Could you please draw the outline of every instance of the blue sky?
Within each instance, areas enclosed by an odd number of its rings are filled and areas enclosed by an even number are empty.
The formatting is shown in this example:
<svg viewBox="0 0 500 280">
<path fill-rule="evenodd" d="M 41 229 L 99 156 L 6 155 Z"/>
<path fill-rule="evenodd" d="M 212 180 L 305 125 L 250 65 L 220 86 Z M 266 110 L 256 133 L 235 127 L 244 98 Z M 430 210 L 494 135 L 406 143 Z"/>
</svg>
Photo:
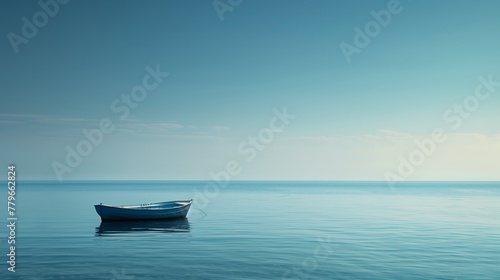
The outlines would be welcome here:
<svg viewBox="0 0 500 280">
<path fill-rule="evenodd" d="M 24 179 L 58 179 L 52 163 L 65 164 L 66 146 L 75 147 L 84 137 L 81 130 L 97 129 L 102 118 L 109 118 L 116 127 L 79 165 L 63 175 L 64 179 L 210 179 L 210 173 L 225 169 L 227 161 L 236 160 L 243 170 L 234 179 L 347 180 L 384 180 L 384 173 L 397 171 L 400 156 L 407 157 L 415 148 L 414 140 L 426 138 L 436 128 L 443 128 L 449 137 L 407 180 L 500 180 L 496 159 L 500 154 L 500 87 L 456 130 L 442 118 L 445 112 L 474 93 L 480 76 L 499 80 L 500 47 L 498 1 L 401 1 L 402 12 L 391 15 L 391 20 L 349 64 L 338 46 L 343 42 L 354 44 L 355 27 L 363 28 L 374 18 L 369 12 L 387 9 L 389 1 L 244 1 L 224 14 L 221 22 L 212 1 L 178 1 L 72 1 L 63 5 L 58 3 L 59 11 L 25 44 L 20 44 L 16 54 L 7 34 L 12 33 L 22 36 L 23 17 L 33 21 L 33 15 L 42 9 L 36 1 L 4 1 L 0 4 L 1 56 L 0 154 L 5 164 L 16 163 Z M 170 74 L 122 121 L 109 105 L 142 83 L 148 66 Z M 275 131 L 273 140 L 250 162 L 238 150 L 238 145 L 267 127 L 274 114 L 272 109 L 284 109 L 297 116 L 281 131 Z"/>
</svg>

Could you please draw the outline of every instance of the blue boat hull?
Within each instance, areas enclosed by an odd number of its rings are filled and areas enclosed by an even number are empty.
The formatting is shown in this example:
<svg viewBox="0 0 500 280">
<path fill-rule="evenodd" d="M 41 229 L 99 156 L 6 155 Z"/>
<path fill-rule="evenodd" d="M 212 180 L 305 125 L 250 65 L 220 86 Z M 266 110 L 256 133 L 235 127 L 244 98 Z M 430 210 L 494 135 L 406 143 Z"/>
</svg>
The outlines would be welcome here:
<svg viewBox="0 0 500 280">
<path fill-rule="evenodd" d="M 98 215 L 100 216 L 103 221 L 139 220 L 151 220 L 174 219 L 186 218 L 193 200 L 188 201 L 174 201 L 155 203 L 126 206 L 111 206 L 99 204 L 94 206 Z"/>
</svg>

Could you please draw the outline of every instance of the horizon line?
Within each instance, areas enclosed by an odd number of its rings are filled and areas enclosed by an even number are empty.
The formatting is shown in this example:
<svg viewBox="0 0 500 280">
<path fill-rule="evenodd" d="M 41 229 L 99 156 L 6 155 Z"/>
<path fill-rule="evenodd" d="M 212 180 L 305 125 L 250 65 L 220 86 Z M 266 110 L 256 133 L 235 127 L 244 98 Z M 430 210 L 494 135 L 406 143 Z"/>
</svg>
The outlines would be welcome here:
<svg viewBox="0 0 500 280">
<path fill-rule="evenodd" d="M 500 180 L 412 180 L 392 182 L 388 182 L 384 180 L 316 180 L 314 179 L 300 180 L 272 179 L 243 179 L 239 180 L 228 180 L 229 184 L 231 182 L 383 182 L 397 184 L 402 183 L 437 182 L 500 182 Z M 220 182 L 215 180 L 189 179 L 82 179 L 62 180 L 62 181 L 55 179 L 17 179 L 18 182 L 25 181 L 41 181 L 62 183 L 67 182 L 92 181 L 134 181 L 176 182 Z M 7 180 L 0 180 L 0 181 L 7 182 Z"/>
</svg>

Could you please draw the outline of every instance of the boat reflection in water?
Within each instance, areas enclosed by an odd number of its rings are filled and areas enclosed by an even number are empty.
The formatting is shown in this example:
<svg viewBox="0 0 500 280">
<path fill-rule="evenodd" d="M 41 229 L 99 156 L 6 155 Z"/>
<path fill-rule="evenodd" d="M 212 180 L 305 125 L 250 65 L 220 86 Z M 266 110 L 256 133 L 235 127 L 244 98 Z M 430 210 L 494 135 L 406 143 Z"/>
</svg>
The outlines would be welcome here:
<svg viewBox="0 0 500 280">
<path fill-rule="evenodd" d="M 104 236 L 117 234 L 140 233 L 175 233 L 190 232 L 190 226 L 187 218 L 180 218 L 182 219 L 158 220 L 132 221 L 102 221 L 99 227 L 96 228 L 96 236 Z"/>
</svg>

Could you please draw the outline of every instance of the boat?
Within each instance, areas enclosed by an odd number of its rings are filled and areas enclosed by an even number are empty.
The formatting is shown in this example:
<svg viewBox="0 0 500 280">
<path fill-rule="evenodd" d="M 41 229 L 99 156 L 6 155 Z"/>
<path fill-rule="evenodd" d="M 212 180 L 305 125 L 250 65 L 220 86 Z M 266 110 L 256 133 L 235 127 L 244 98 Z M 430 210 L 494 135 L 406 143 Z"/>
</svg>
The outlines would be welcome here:
<svg viewBox="0 0 500 280">
<path fill-rule="evenodd" d="M 163 233 L 185 233 L 190 231 L 190 226 L 187 218 L 183 218 L 179 219 L 159 220 L 149 220 L 127 221 L 102 221 L 96 229 L 96 236 L 112 236 L 112 235 L 154 233 L 162 234 Z"/>
<path fill-rule="evenodd" d="M 193 201 L 192 199 L 188 201 L 172 201 L 132 205 L 125 205 L 115 206 L 99 204 L 94 206 L 97 213 L 101 218 L 102 221 L 138 220 L 151 220 L 174 219 L 181 219 L 186 217 Z"/>
</svg>

